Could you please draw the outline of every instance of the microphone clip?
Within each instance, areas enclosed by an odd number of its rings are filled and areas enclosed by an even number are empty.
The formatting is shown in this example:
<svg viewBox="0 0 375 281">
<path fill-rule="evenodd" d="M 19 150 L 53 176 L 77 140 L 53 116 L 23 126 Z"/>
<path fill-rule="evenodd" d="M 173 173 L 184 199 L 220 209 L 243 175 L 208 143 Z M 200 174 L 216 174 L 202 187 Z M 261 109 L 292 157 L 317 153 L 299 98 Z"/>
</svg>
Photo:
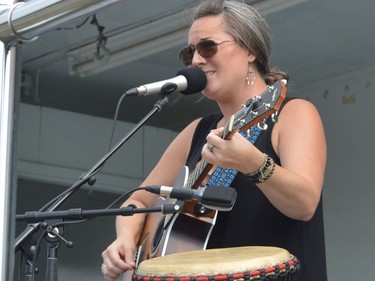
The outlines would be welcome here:
<svg viewBox="0 0 375 281">
<path fill-rule="evenodd" d="M 72 248 L 75 246 L 74 245 L 73 241 L 68 240 L 63 237 L 63 228 L 49 225 L 47 222 L 43 222 L 41 225 L 41 227 L 45 229 L 47 234 L 46 233 L 46 237 L 45 237 L 49 245 L 52 245 L 52 247 L 57 247 L 60 241 L 64 242 L 67 248 Z"/>
</svg>

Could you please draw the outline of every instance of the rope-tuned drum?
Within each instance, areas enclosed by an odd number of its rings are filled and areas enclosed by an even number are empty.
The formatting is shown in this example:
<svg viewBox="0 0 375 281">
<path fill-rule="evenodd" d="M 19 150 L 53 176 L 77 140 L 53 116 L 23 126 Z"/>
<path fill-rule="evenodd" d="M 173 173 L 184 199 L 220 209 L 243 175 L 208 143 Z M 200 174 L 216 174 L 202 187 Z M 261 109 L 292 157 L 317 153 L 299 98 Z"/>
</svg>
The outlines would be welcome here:
<svg viewBox="0 0 375 281">
<path fill-rule="evenodd" d="M 147 260 L 140 263 L 133 276 L 133 281 L 211 281 L 254 280 L 265 280 L 292 281 L 296 279 L 300 265 L 297 258 L 284 249 L 276 247 L 268 247 L 251 246 L 245 247 L 214 249 L 194 251 L 172 254 Z"/>
</svg>

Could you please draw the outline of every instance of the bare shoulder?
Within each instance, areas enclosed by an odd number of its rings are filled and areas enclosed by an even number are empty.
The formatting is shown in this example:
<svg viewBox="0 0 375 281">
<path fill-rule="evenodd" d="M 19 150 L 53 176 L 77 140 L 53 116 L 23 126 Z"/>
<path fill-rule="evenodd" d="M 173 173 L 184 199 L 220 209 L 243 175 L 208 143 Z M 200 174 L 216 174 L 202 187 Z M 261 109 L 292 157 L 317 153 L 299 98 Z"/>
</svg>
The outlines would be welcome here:
<svg viewBox="0 0 375 281">
<path fill-rule="evenodd" d="M 297 147 L 297 145 L 302 144 L 306 145 L 314 141 L 323 147 L 325 141 L 323 124 L 319 113 L 316 107 L 309 101 L 300 98 L 289 101 L 283 108 L 279 115 L 279 120 L 275 125 L 272 135 L 272 143 L 277 153 L 279 154 L 280 150 L 284 145 Z"/>
<path fill-rule="evenodd" d="M 313 104 L 313 103 L 305 99 L 301 98 L 295 98 L 286 103 L 283 110 L 289 111 L 292 110 L 292 111 L 299 110 L 305 111 L 306 110 L 311 110 L 316 111 L 316 107 Z"/>
<path fill-rule="evenodd" d="M 286 104 L 281 112 L 279 117 L 288 121 L 293 121 L 293 123 L 305 122 L 306 121 L 310 119 L 320 122 L 320 117 L 319 113 L 317 109 L 311 102 L 304 99 L 298 98 L 290 100 L 287 104 Z"/>
<path fill-rule="evenodd" d="M 191 140 L 198 125 L 198 124 L 202 118 L 197 118 L 190 123 L 181 131 L 177 137 L 177 139 L 182 139 L 186 141 L 187 140 Z"/>
</svg>

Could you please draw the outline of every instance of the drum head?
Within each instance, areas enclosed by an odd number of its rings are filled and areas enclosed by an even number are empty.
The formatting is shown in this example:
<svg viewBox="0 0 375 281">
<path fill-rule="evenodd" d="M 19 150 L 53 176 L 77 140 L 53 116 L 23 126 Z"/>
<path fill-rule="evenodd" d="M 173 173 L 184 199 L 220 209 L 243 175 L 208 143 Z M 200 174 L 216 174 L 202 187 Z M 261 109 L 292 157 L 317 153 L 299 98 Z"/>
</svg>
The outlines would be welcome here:
<svg viewBox="0 0 375 281">
<path fill-rule="evenodd" d="M 188 277 L 192 278 L 204 276 L 231 275 L 241 273 L 247 273 L 253 271 L 270 271 L 270 267 L 274 272 L 276 267 L 278 272 L 281 265 L 284 269 L 291 266 L 297 268 L 297 259 L 285 249 L 274 247 L 238 247 L 234 248 L 213 249 L 187 252 L 168 255 L 144 261 L 140 264 L 135 273 L 136 280 L 140 280 L 144 277 Z"/>
</svg>

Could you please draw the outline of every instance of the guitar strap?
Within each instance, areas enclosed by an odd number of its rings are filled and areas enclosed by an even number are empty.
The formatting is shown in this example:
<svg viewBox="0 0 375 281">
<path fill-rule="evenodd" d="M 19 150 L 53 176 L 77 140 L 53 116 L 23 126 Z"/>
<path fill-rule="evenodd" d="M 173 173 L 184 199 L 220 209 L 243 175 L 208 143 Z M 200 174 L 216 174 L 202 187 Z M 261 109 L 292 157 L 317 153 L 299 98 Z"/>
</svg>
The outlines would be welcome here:
<svg viewBox="0 0 375 281">
<path fill-rule="evenodd" d="M 212 174 L 209 180 L 206 185 L 211 186 L 215 185 L 220 186 L 229 187 L 234 179 L 238 172 L 239 171 L 225 168 L 217 167 Z M 254 144 L 259 135 L 262 130 L 260 129 L 258 125 L 254 125 L 251 129 L 244 132 L 245 131 L 239 131 L 240 134 L 253 144 Z"/>
</svg>

